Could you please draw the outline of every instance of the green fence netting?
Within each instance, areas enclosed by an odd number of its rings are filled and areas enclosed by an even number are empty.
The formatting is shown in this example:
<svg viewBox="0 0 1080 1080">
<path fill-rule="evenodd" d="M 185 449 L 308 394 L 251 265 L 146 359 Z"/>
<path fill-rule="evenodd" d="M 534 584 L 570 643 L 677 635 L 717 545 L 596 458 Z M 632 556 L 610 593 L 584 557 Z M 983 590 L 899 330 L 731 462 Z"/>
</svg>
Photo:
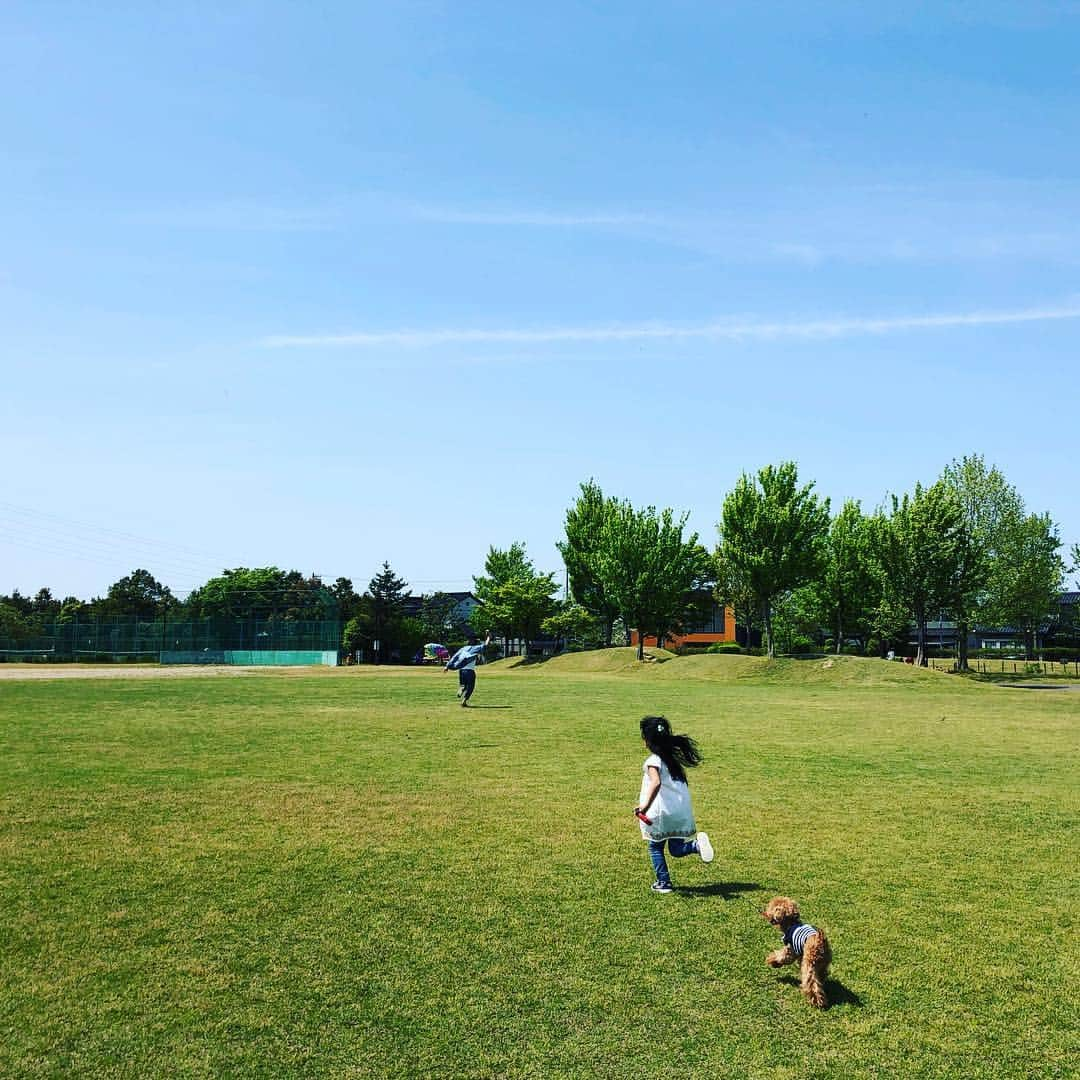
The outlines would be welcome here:
<svg viewBox="0 0 1080 1080">
<path fill-rule="evenodd" d="M 101 616 L 64 619 L 45 619 L 14 634 L 0 632 L 0 660 L 110 660 L 167 659 L 169 655 L 219 654 L 337 653 L 341 638 L 341 623 L 338 619 L 300 620 L 277 617 L 242 619 L 224 617 L 196 619 L 146 619 L 135 616 Z M 252 662 L 269 662 L 261 656 Z"/>
</svg>

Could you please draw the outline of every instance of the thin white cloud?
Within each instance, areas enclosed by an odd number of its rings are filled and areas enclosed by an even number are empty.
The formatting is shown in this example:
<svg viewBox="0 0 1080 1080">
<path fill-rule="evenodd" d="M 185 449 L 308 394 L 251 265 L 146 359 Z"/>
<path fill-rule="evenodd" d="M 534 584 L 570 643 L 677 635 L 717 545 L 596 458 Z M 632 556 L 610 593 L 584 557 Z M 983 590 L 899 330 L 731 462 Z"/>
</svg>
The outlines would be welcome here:
<svg viewBox="0 0 1080 1080">
<path fill-rule="evenodd" d="M 1080 297 L 1060 305 L 1008 310 L 990 310 L 891 317 L 853 317 L 780 322 L 724 321 L 695 325 L 655 323 L 597 326 L 479 329 L 475 328 L 408 329 L 331 334 L 295 335 L 270 335 L 257 342 L 261 347 L 278 349 L 291 348 L 388 347 L 425 348 L 461 344 L 518 344 L 599 343 L 658 340 L 710 340 L 725 341 L 837 339 L 863 335 L 884 335 L 927 329 L 974 327 L 1080 319 Z"/>
</svg>

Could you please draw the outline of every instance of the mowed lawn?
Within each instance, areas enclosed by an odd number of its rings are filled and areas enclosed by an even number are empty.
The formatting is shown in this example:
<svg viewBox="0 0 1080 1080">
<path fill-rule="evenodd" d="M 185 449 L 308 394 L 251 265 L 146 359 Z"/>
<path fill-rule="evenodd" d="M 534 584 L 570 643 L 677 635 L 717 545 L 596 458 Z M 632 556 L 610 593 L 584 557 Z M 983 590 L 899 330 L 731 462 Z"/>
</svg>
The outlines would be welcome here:
<svg viewBox="0 0 1080 1080">
<path fill-rule="evenodd" d="M 564 658 L 536 668 L 481 668 L 473 709 L 456 705 L 454 677 L 431 669 L 336 670 L 160 679 L 0 681 L 0 1076 L 113 1077 L 459 1076 L 464 1077 L 1062 1077 L 1075 1075 L 1077 1060 L 1077 753 L 1080 692 L 1009 690 L 871 660 L 776 662 L 720 655 L 637 665 L 625 651 Z M 699 825 L 713 836 L 716 861 L 672 860 L 676 894 L 653 895 L 647 853 L 632 815 L 644 757 L 637 720 L 658 711 L 699 740 L 706 762 L 690 776 Z M 763 961 L 780 939 L 756 912 L 771 894 L 790 893 L 833 940 L 832 1008 L 818 1013 L 802 1000 L 792 967 L 774 972 Z"/>
</svg>

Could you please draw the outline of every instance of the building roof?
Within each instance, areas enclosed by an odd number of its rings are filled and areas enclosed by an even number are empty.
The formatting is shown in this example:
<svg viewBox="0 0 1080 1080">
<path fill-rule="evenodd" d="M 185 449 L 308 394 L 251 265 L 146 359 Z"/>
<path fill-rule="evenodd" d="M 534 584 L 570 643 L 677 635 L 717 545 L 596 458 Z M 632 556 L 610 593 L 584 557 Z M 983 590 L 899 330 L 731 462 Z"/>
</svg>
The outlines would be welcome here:
<svg viewBox="0 0 1080 1080">
<path fill-rule="evenodd" d="M 475 595 L 470 591 L 438 591 L 440 592 L 418 595 L 410 594 L 403 599 L 409 601 L 421 601 L 426 598 L 436 595 L 452 598 L 460 602 L 470 598 L 475 599 Z"/>
<path fill-rule="evenodd" d="M 425 600 L 436 594 L 415 595 L 411 594 L 402 598 L 402 610 L 409 615 L 419 613 L 422 609 Z M 479 604 L 474 594 L 470 591 L 456 591 L 437 594 L 455 601 L 455 607 L 470 600 Z"/>
</svg>

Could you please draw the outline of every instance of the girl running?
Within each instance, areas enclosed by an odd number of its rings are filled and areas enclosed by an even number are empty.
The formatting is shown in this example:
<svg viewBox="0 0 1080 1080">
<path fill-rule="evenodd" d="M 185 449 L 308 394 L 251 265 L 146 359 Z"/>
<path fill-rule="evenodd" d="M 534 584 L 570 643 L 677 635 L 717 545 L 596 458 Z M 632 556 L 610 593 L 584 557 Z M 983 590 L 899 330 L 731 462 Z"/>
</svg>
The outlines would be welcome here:
<svg viewBox="0 0 1080 1080">
<path fill-rule="evenodd" d="M 641 736 L 651 755 L 645 760 L 639 803 L 634 812 L 639 819 L 642 836 L 648 842 L 650 858 L 656 875 L 652 890 L 659 893 L 671 893 L 673 889 L 665 857 L 665 844 L 672 857 L 679 858 L 698 853 L 703 862 L 710 863 L 715 855 L 706 832 L 697 832 L 685 770 L 700 764 L 702 759 L 694 740 L 685 734 L 674 735 L 666 718 L 658 716 L 645 716 L 640 723 Z"/>
</svg>

